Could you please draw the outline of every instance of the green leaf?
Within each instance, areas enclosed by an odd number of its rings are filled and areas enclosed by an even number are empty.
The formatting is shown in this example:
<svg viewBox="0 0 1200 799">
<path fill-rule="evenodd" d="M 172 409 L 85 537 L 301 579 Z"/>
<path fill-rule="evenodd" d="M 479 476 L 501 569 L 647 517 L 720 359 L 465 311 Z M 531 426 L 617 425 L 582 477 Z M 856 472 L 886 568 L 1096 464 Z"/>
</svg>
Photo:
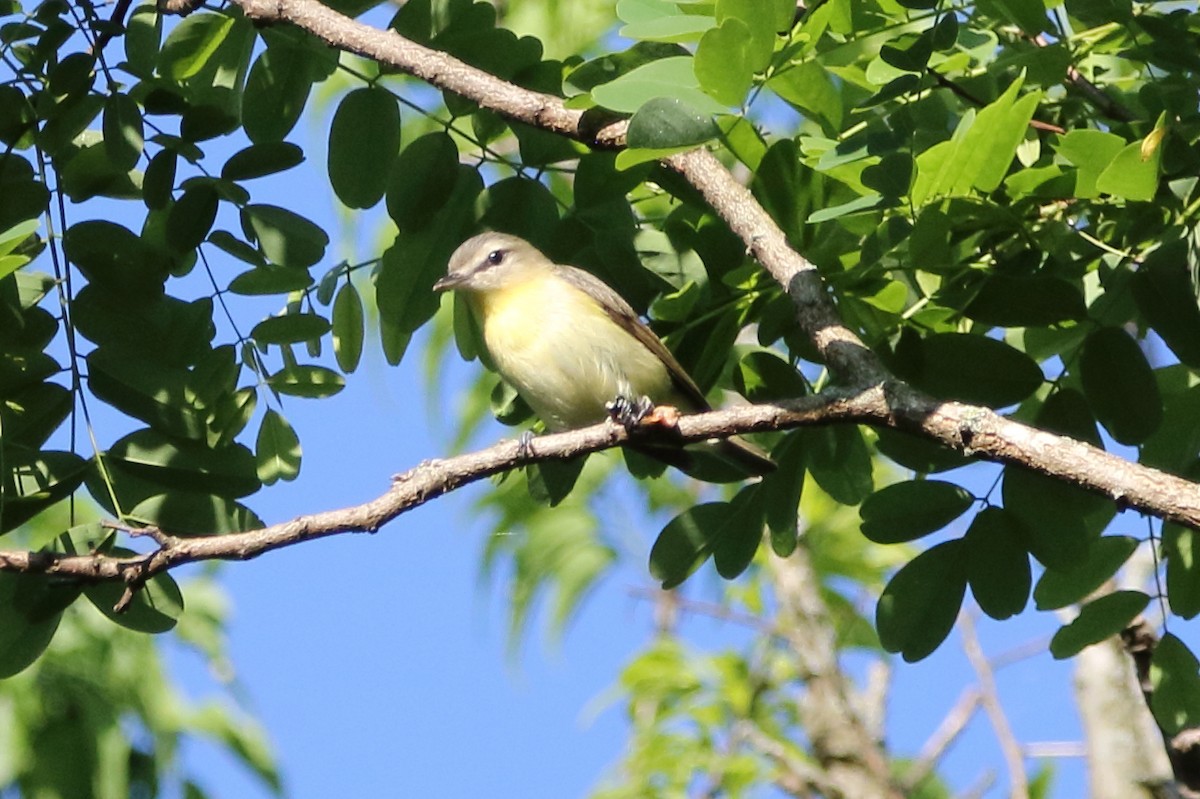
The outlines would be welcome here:
<svg viewBox="0 0 1200 799">
<path fill-rule="evenodd" d="M 226 161 L 221 171 L 221 177 L 226 180 L 237 181 L 252 179 L 282 172 L 302 163 L 305 158 L 303 150 L 298 146 L 289 142 L 270 141 L 251 145 L 237 152 Z"/>
<path fill-rule="evenodd" d="M 24 389 L 8 395 L 0 405 L 0 426 L 5 444 L 16 443 L 32 449 L 39 449 L 69 415 L 73 405 L 73 395 L 68 389 L 53 383 L 36 383 Z"/>
<path fill-rule="evenodd" d="M 459 162 L 458 150 L 452 138 L 444 132 L 435 132 L 421 136 L 402 150 L 392 170 L 386 192 L 386 206 L 390 217 L 401 230 L 413 230 L 428 224 L 451 196 L 458 178 Z"/>
<path fill-rule="evenodd" d="M 1045 567 L 1067 571 L 1085 562 L 1098 534 L 1115 513 L 1115 506 L 1104 497 L 1092 494 L 1082 489 L 1014 465 L 1005 466 L 1002 490 L 1004 507 L 1022 520 L 1028 535 L 1027 548 Z"/>
<path fill-rule="evenodd" d="M 1046 9 L 1041 0 L 981 0 L 978 7 L 980 12 L 1001 21 L 1017 25 L 1030 37 L 1034 37 L 1048 29 Z"/>
<path fill-rule="evenodd" d="M 150 161 L 144 173 L 142 186 L 143 192 L 143 202 L 149 210 L 160 210 L 167 207 L 171 200 L 176 174 L 178 155 L 174 150 L 164 149 L 154 156 Z"/>
<path fill-rule="evenodd" d="M 144 143 L 144 132 L 141 111 L 136 102 L 128 95 L 116 93 L 110 96 L 105 104 L 103 119 L 103 131 L 105 151 L 114 165 L 124 170 L 132 169 L 137 163 L 141 156 Z"/>
<path fill-rule="evenodd" d="M 753 72 L 750 50 L 752 42 L 752 35 L 749 27 L 739 19 L 729 18 L 715 28 L 706 31 L 701 38 L 697 47 L 694 63 L 694 71 L 701 87 L 710 95 L 727 106 L 741 106 L 753 82 Z"/>
<path fill-rule="evenodd" d="M 131 72 L 139 78 L 150 78 L 154 70 L 159 55 L 162 30 L 162 15 L 158 14 L 156 4 L 148 0 L 136 4 L 132 12 L 127 18 L 124 39 L 125 60 Z"/>
<path fill-rule="evenodd" d="M 762 542 L 763 527 L 761 501 L 762 485 L 758 483 L 743 487 L 729 503 L 730 518 L 738 520 L 737 528 L 718 538 L 713 544 L 713 559 L 716 570 L 723 579 L 732 580 L 741 575 L 749 566 Z"/>
<path fill-rule="evenodd" d="M 529 494 L 534 500 L 552 507 L 557 506 L 568 496 L 575 485 L 587 460 L 586 455 L 563 461 L 545 461 L 524 466 Z"/>
<path fill-rule="evenodd" d="M 255 452 L 258 478 L 265 485 L 272 485 L 279 480 L 292 481 L 299 475 L 301 463 L 301 449 L 298 437 L 286 418 L 273 409 L 268 409 L 264 416 L 257 436 Z"/>
<path fill-rule="evenodd" d="M 991 617 L 1000 620 L 1009 618 L 1022 612 L 1028 601 L 1032 579 L 1028 553 L 1024 543 L 1025 535 L 1017 518 L 1002 508 L 989 507 L 977 514 L 963 539 L 967 550 L 967 577 L 973 594 L 981 609 Z"/>
<path fill-rule="evenodd" d="M 332 308 L 332 326 L 334 354 L 339 367 L 344 373 L 352 373 L 357 367 L 362 356 L 365 326 L 362 300 L 357 290 L 351 282 L 347 281 L 338 292 Z"/>
<path fill-rule="evenodd" d="M 312 222 L 287 209 L 271 205 L 248 205 L 242 209 L 242 222 L 248 236 L 253 236 L 268 259 L 278 265 L 308 268 L 322 259 L 330 239 L 325 231 Z"/>
<path fill-rule="evenodd" d="M 48 207 L 50 195 L 45 185 L 36 179 L 32 166 L 22 156 L 0 154 L 0 197 L 4 198 L 0 206 L 0 230 L 5 230 L 20 222 L 40 216 Z"/>
<path fill-rule="evenodd" d="M 1056 277 L 1021 277 L 990 273 L 980 284 L 972 300 L 963 310 L 964 316 L 988 325 L 1015 327 L 1045 326 L 1085 318 L 1087 311 L 1083 295 L 1077 285 Z"/>
<path fill-rule="evenodd" d="M 790 19 L 777 29 L 777 17 L 781 17 L 780 8 L 781 3 L 777 0 L 768 0 L 767 4 L 759 0 L 717 0 L 715 11 L 715 20 L 722 27 L 731 22 L 739 22 L 747 28 L 751 35 L 748 51 L 749 58 L 748 65 L 752 71 L 759 71 L 767 67 L 770 62 L 776 39 L 776 30 L 786 29 L 790 24 Z M 763 7 L 768 6 L 774 1 L 776 14 L 772 14 L 772 9 Z"/>
<path fill-rule="evenodd" d="M 398 102 L 390 92 L 375 86 L 353 90 L 343 98 L 334 115 L 329 135 L 328 170 L 332 188 L 340 200 L 349 208 L 364 209 L 374 206 L 384 195 L 392 165 L 396 161 L 401 139 L 401 120 Z"/>
<path fill-rule="evenodd" d="M 124 227 L 106 220 L 94 219 L 79 222 L 71 226 L 64 237 L 64 248 L 68 259 L 78 266 L 91 283 L 101 287 L 126 301 L 152 299 L 162 295 L 168 264 L 164 256 L 153 250 L 143 239 Z"/>
<path fill-rule="evenodd" d="M 256 267 L 265 269 L 271 266 L 259 251 L 249 244 L 236 237 L 227 231 L 217 230 L 208 236 L 208 241 L 226 253 L 239 260 Z M 286 271 L 308 273 L 304 270 L 298 268 Z M 276 267 L 280 269 L 286 269 L 283 267 Z"/>
<path fill-rule="evenodd" d="M 1071 622 L 1057 631 L 1051 640 L 1049 649 L 1054 659 L 1063 659 L 1077 654 L 1083 649 L 1117 634 L 1128 626 L 1145 608 L 1151 599 L 1148 595 L 1140 591 L 1124 590 L 1111 593 L 1083 605 L 1078 616 Z"/>
<path fill-rule="evenodd" d="M 1128 445 L 1140 444 L 1150 437 L 1163 421 L 1163 405 L 1154 373 L 1137 342 L 1121 328 L 1109 327 L 1095 330 L 1085 340 L 1080 358 L 1079 369 L 1084 392 L 1099 421 L 1118 442 Z"/>
<path fill-rule="evenodd" d="M 318 339 L 330 331 L 331 327 L 329 320 L 315 313 L 287 313 L 282 315 L 270 317 L 257 324 L 250 332 L 250 336 L 259 346 L 291 344 Z"/>
<path fill-rule="evenodd" d="M 0 142 L 17 149 L 22 149 L 29 144 L 37 125 L 34 112 L 29 100 L 21 90 L 11 85 L 0 86 Z"/>
<path fill-rule="evenodd" d="M 933 480 L 913 480 L 893 484 L 880 489 L 864 500 L 860 509 L 861 531 L 869 540 L 883 544 L 900 543 L 916 539 L 940 529 L 964 513 L 974 501 L 971 494 L 956 484 Z"/>
<path fill-rule="evenodd" d="M 693 41 L 716 24 L 712 17 L 682 14 L 666 15 L 629 24 L 619 29 L 619 35 L 627 39 L 662 42 L 678 42 Z"/>
<path fill-rule="evenodd" d="M 184 601 L 182 593 L 172 577 L 166 572 L 156 575 L 135 591 L 132 601 L 124 612 L 117 613 L 113 608 L 121 598 L 126 588 L 124 582 L 110 581 L 93 584 L 84 589 L 84 593 L 96 608 L 108 618 L 123 627 L 143 633 L 158 634 L 173 629 L 184 610 Z M 131 550 L 115 547 L 108 554 L 114 557 L 130 557 L 138 554 Z"/>
<path fill-rule="evenodd" d="M 989 193 L 997 188 L 1007 173 L 1042 93 L 1035 91 L 1017 99 L 1023 80 L 1018 77 L 1003 94 L 973 117 L 969 114 L 963 117 L 952 139 L 934 146 L 917 156 L 917 177 L 911 195 L 914 205 L 921 206 L 934 197 L 967 195 L 974 189 Z"/>
<path fill-rule="evenodd" d="M 819 62 L 815 60 L 781 69 L 768 81 L 767 86 L 783 99 L 806 115 L 822 123 L 826 130 L 839 130 L 843 119 L 843 102 L 841 93 L 830 74 Z"/>
<path fill-rule="evenodd" d="M 896 573 L 885 588 L 877 604 L 876 625 L 882 645 L 887 651 L 901 654 L 906 662 L 916 662 L 931 654 L 952 630 L 965 593 L 966 573 L 961 539 L 939 544 L 920 554 Z"/>
<path fill-rule="evenodd" d="M 90 464 L 72 452 L 38 451 L 5 442 L 3 466 L 9 474 L 0 476 L 3 481 L 4 501 L 0 506 L 0 533 L 10 531 L 32 518 L 38 513 L 70 495 L 83 481 Z"/>
<path fill-rule="evenodd" d="M 51 641 L 57 629 L 63 610 L 77 598 L 81 590 L 79 586 L 53 582 L 44 575 L 26 575 L 7 572 L 0 574 L 0 679 L 10 677 L 22 671 L 36 661 Z"/>
<path fill-rule="evenodd" d="M 1149 156 L 1143 153 L 1143 143 L 1139 140 L 1124 147 L 1096 179 L 1096 188 L 1099 192 L 1134 201 L 1148 201 L 1153 199 L 1157 191 L 1162 148 L 1155 148 Z"/>
<path fill-rule="evenodd" d="M 1166 578 L 1167 594 L 1172 612 L 1185 619 L 1191 619 L 1200 613 L 1200 543 L 1197 539 L 1197 532 L 1176 523 L 1164 523 L 1162 532 L 1165 558 L 1167 563 Z"/>
<path fill-rule="evenodd" d="M 680 56 L 659 59 L 640 66 L 610 82 L 598 86 L 590 92 L 596 103 L 612 110 L 625 113 L 633 113 L 654 98 L 663 97 L 675 98 L 685 102 L 700 113 L 718 114 L 726 111 L 725 107 L 701 91 L 693 69 L 693 58 Z"/>
<path fill-rule="evenodd" d="M 1187 257 L 1182 242 L 1173 242 L 1159 247 L 1149 254 L 1130 282 L 1130 287 L 1138 309 L 1144 319 L 1159 335 L 1181 362 L 1194 368 L 1200 368 L 1200 313 L 1186 265 Z"/>
<path fill-rule="evenodd" d="M 1111 579 L 1137 548 L 1138 540 L 1127 536 L 1105 536 L 1091 543 L 1085 560 L 1072 564 L 1068 570 L 1049 568 L 1043 573 L 1034 590 L 1033 595 L 1037 610 L 1055 610 L 1081 601 Z"/>
<path fill-rule="evenodd" d="M 175 535 L 185 536 L 194 535 L 200 536 L 217 535 L 262 528 L 264 524 L 253 512 L 230 498 L 176 488 L 166 493 L 152 494 L 132 507 L 126 517 L 133 523 L 152 524 Z"/>
<path fill-rule="evenodd" d="M 312 278 L 308 271 L 302 268 L 265 265 L 237 275 L 230 281 L 228 289 L 231 293 L 248 296 L 287 294 L 296 291 L 303 291 L 313 284 Z"/>
<path fill-rule="evenodd" d="M 96 396 L 116 409 L 172 436 L 199 441 L 206 437 L 207 410 L 197 405 L 187 389 L 188 373 L 185 369 L 170 367 L 147 360 L 138 360 L 115 348 L 101 346 L 88 355 L 88 386 Z"/>
<path fill-rule="evenodd" d="M 444 274 L 448 260 L 474 224 L 477 200 L 482 189 L 482 180 L 478 171 L 462 165 L 452 194 L 439 215 L 439 224 L 401 232 L 383 254 L 376 280 L 376 302 L 380 314 L 381 336 L 385 344 L 385 354 L 390 360 L 402 354 L 412 334 L 434 314 L 439 304 L 438 296 L 432 290 L 433 283 Z M 528 209 L 508 208 L 505 213 L 524 214 Z M 530 195 L 524 194 L 520 199 L 528 200 Z"/>
<path fill-rule="evenodd" d="M 961 467 L 970 463 L 971 459 L 960 453 L 926 439 L 901 431 L 890 429 L 876 429 L 876 448 L 878 452 L 901 466 L 922 474 L 928 474 Z"/>
<path fill-rule="evenodd" d="M 282 394 L 308 398 L 325 398 L 339 393 L 345 386 L 345 379 L 335 371 L 317 365 L 288 365 L 266 379 L 270 387 Z"/>
<path fill-rule="evenodd" d="M 1150 683 L 1152 692 L 1150 706 L 1156 720 L 1166 735 L 1173 736 L 1184 730 L 1200 726 L 1200 675 L 1196 672 L 1200 666 L 1195 656 L 1181 640 L 1173 634 L 1165 633 L 1157 644 L 1153 652 L 1150 670 Z"/>
<path fill-rule="evenodd" d="M 808 393 L 807 383 L 795 367 L 773 352 L 765 351 L 754 351 L 743 357 L 738 363 L 733 375 L 734 388 L 751 403 L 765 403 L 802 397 Z"/>
<path fill-rule="evenodd" d="M 668 148 L 697 145 L 715 138 L 721 133 L 711 115 L 696 110 L 685 101 L 671 97 L 653 98 L 640 108 L 630 120 L 627 135 L 628 146 L 632 148 Z"/>
<path fill-rule="evenodd" d="M 181 82 L 198 74 L 217 51 L 235 25 L 236 20 L 230 15 L 215 13 L 194 13 L 185 18 L 172 30 L 162 48 L 158 63 L 160 73 L 177 82 Z"/>
<path fill-rule="evenodd" d="M 251 68 L 246 82 L 242 104 L 244 129 L 251 141 L 256 143 L 279 142 L 293 129 L 305 106 L 313 85 L 313 53 L 306 47 L 281 44 L 276 46 L 270 46 L 258 56 Z"/>
<path fill-rule="evenodd" d="M 639 41 L 623 52 L 605 55 L 586 62 L 569 72 L 564 81 L 564 85 L 579 91 L 588 92 L 597 87 L 650 62 L 669 57 L 689 56 L 689 51 L 677 44 Z"/>
<path fill-rule="evenodd" d="M 797 430 L 789 433 L 772 449 L 772 457 L 778 465 L 777 470 L 765 476 L 759 485 L 758 498 L 768 530 L 773 551 L 781 557 L 788 557 L 799 543 L 798 515 L 805 475 L 806 454 L 804 432 Z"/>
<path fill-rule="evenodd" d="M 1002 341 L 975 334 L 937 333 L 921 339 L 906 332 L 897 346 L 894 367 L 898 375 L 937 397 L 996 407 L 1012 405 L 1028 397 L 1042 384 L 1044 377 L 1038 365 L 1025 354 Z"/>
<path fill-rule="evenodd" d="M 124 437 L 110 447 L 107 457 L 118 461 L 132 474 L 166 487 L 197 491 L 207 491 L 222 496 L 234 498 L 250 495 L 262 487 L 257 477 L 254 456 L 246 447 L 236 444 L 212 450 L 202 445 L 174 441 L 153 430 L 143 428 Z"/>
<path fill-rule="evenodd" d="M 170 210 L 167 217 L 166 232 L 169 246 L 175 251 L 180 253 L 194 250 L 205 240 L 215 221 L 219 205 L 219 197 L 213 186 L 207 182 L 189 187 Z"/>
<path fill-rule="evenodd" d="M 831 425 L 804 431 L 805 447 L 808 454 L 808 468 L 816 483 L 838 503 L 846 505 L 857 505 L 873 492 L 872 464 L 869 451 L 858 427 L 853 425 Z"/>
<path fill-rule="evenodd" d="M 761 528 L 748 530 L 745 514 L 735 512 L 731 503 L 713 502 L 695 506 L 675 517 L 661 531 L 651 550 L 649 567 L 652 576 L 661 581 L 663 589 L 670 589 L 679 585 L 702 564 L 726 536 L 761 535 Z"/>
<path fill-rule="evenodd" d="M 1075 184 L 1075 195 L 1081 199 L 1090 199 L 1100 195 L 1095 183 L 1099 177 L 1108 167 L 1125 146 L 1125 140 L 1119 136 L 1110 132 L 1088 129 L 1070 131 L 1058 140 L 1057 153 L 1078 168 Z"/>
</svg>

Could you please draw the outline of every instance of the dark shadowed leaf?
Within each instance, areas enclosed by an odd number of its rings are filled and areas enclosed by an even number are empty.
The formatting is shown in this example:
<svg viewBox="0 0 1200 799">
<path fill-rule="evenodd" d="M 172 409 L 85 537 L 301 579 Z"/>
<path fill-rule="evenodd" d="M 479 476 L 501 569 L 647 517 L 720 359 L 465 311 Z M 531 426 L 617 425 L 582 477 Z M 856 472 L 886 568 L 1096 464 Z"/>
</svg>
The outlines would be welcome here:
<svg viewBox="0 0 1200 799">
<path fill-rule="evenodd" d="M 870 453 L 858 427 L 853 425 L 833 425 L 804 431 L 804 435 L 808 469 L 819 486 L 840 504 L 856 505 L 863 501 L 871 492 L 874 486 Z"/>
<path fill-rule="evenodd" d="M 650 571 L 655 578 L 661 581 L 664 589 L 678 586 L 704 562 L 725 537 L 751 534 L 745 517 L 735 512 L 731 503 L 713 502 L 695 506 L 675 517 L 663 528 L 653 546 L 650 555 Z"/>
<path fill-rule="evenodd" d="M 136 591 L 132 601 L 124 612 L 117 613 L 113 608 L 121 598 L 125 590 L 125 583 L 118 581 L 108 581 L 88 586 L 83 592 L 97 609 L 111 620 L 124 627 L 140 632 L 153 634 L 166 632 L 173 629 L 184 609 L 184 601 L 182 593 L 172 577 L 167 572 L 154 576 Z M 127 557 L 137 554 L 130 550 L 114 547 L 108 554 L 114 557 Z"/>
<path fill-rule="evenodd" d="M 545 461 L 525 466 L 528 489 L 531 496 L 536 500 L 552 507 L 556 506 L 570 494 L 586 462 L 586 455 L 564 461 Z"/>
<path fill-rule="evenodd" d="M 1009 618 L 1023 611 L 1028 601 L 1032 580 L 1029 558 L 1019 520 L 1002 508 L 990 507 L 980 512 L 972 522 L 964 538 L 967 553 L 967 574 L 972 593 L 982 610 L 993 618 L 1001 620 Z"/>
<path fill-rule="evenodd" d="M 301 450 L 299 440 L 294 430 L 285 418 L 274 409 L 268 409 L 262 421 L 256 441 L 256 461 L 258 478 L 264 485 L 271 485 L 280 480 L 290 481 L 298 476 L 301 464 Z"/>
<path fill-rule="evenodd" d="M 894 367 L 899 375 L 939 398 L 952 399 L 998 407 L 1012 405 L 1028 397 L 1042 384 L 1044 377 L 1038 365 L 1025 354 L 1002 341 L 975 334 L 941 333 L 921 338 L 906 333 L 896 348 Z"/>
<path fill-rule="evenodd" d="M 956 484 L 933 480 L 912 480 L 886 486 L 865 499 L 860 508 L 861 531 L 869 539 L 877 543 L 888 544 L 910 541 L 940 529 L 969 509 L 973 499 L 969 492 Z"/>
<path fill-rule="evenodd" d="M 1172 612 L 1186 619 L 1191 619 L 1200 613 L 1200 540 L 1196 531 L 1174 523 L 1164 523 L 1163 528 L 1164 553 L 1167 560 L 1166 589 Z"/>
<path fill-rule="evenodd" d="M 18 673 L 33 663 L 47 647 L 57 629 L 63 610 L 75 600 L 81 591 L 80 586 L 49 581 L 42 575 L 24 575 L 7 572 L 0 574 L 0 680 Z"/>
<path fill-rule="evenodd" d="M 324 367 L 313 365 L 293 365 L 285 367 L 267 378 L 267 383 L 275 390 L 286 395 L 310 398 L 323 398 L 339 393 L 345 386 L 345 378 L 336 372 Z"/>
<path fill-rule="evenodd" d="M 1076 564 L 1069 570 L 1046 569 L 1032 593 L 1038 610 L 1055 610 L 1081 601 L 1112 578 L 1133 553 L 1138 544 L 1136 539 L 1125 536 L 1105 536 L 1093 542 L 1088 549 L 1088 555 L 1085 561 Z"/>
<path fill-rule="evenodd" d="M 376 86 L 353 90 L 343 98 L 335 113 L 329 135 L 328 170 L 331 184 L 337 197 L 350 208 L 363 209 L 372 207 L 383 197 L 391 169 L 399 150 L 401 135 L 401 121 L 398 102 L 390 92 Z"/>
<path fill-rule="evenodd" d="M 329 320 L 315 313 L 290 313 L 279 316 L 270 317 L 257 324 L 250 332 L 250 337 L 259 345 L 277 345 L 298 343 L 318 339 L 330 331 L 331 327 Z"/>
<path fill-rule="evenodd" d="M 343 372 L 350 373 L 356 369 L 362 354 L 365 329 L 364 312 L 361 298 L 353 283 L 347 281 L 338 291 L 332 309 L 332 332 L 335 357 L 339 367 Z"/>
<path fill-rule="evenodd" d="M 920 554 L 894 575 L 884 590 L 877 604 L 876 625 L 882 645 L 890 652 L 899 653 L 908 662 L 918 661 L 932 653 L 949 634 L 957 617 L 965 592 L 967 578 L 962 540 L 953 540 L 939 544 Z"/>
<path fill-rule="evenodd" d="M 329 242 L 329 238 L 323 229 L 305 218 L 287 209 L 269 205 L 249 205 L 242 209 L 242 224 L 248 236 L 253 236 L 269 260 L 278 265 L 306 268 L 320 261 Z"/>
<path fill-rule="evenodd" d="M 1197 658 L 1182 640 L 1170 633 L 1165 633 L 1156 646 L 1152 657 L 1150 680 L 1152 690 L 1151 709 L 1157 722 L 1167 735 L 1174 735 L 1183 730 L 1200 726 L 1200 677 Z"/>
<path fill-rule="evenodd" d="M 1137 342 L 1123 329 L 1110 327 L 1096 330 L 1088 335 L 1081 353 L 1079 367 L 1084 392 L 1099 421 L 1118 442 L 1129 445 L 1141 444 L 1158 428 L 1163 416 L 1163 405 L 1154 373 Z"/>
<path fill-rule="evenodd" d="M 300 147 L 289 142 L 266 142 L 251 145 L 237 152 L 226 161 L 221 171 L 221 177 L 227 180 L 239 181 L 261 177 L 284 171 L 304 162 L 304 152 Z"/>
<path fill-rule="evenodd" d="M 452 194 L 459 174 L 458 150 L 452 138 L 443 131 L 424 135 L 412 142 L 401 151 L 392 170 L 386 192 L 386 206 L 390 217 L 401 230 L 414 229 L 427 224 Z"/>
<path fill-rule="evenodd" d="M 1086 647 L 1100 642 L 1124 629 L 1149 603 L 1151 597 L 1140 591 L 1122 590 L 1106 595 L 1083 605 L 1078 616 L 1071 622 L 1057 631 L 1050 642 L 1050 653 L 1057 659 L 1071 657 Z"/>
</svg>

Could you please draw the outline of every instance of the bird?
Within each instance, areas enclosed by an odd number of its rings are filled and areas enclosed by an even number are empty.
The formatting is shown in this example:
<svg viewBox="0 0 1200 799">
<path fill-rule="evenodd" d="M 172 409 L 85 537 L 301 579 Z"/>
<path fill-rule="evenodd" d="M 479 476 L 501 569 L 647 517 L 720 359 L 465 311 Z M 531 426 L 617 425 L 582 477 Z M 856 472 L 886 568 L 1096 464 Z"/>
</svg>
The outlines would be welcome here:
<svg viewBox="0 0 1200 799">
<path fill-rule="evenodd" d="M 432 286 L 436 292 L 454 291 L 463 294 L 482 334 L 483 342 L 497 371 L 520 395 L 552 433 L 596 424 L 611 417 L 631 428 L 653 408 L 673 407 L 687 413 L 712 410 L 704 394 L 661 340 L 616 291 L 594 275 L 579 268 L 554 263 L 530 243 L 514 235 L 489 230 L 463 242 L 449 259 L 447 273 Z M 703 470 L 720 481 L 766 475 L 777 466 L 762 449 L 737 437 L 712 440 L 698 447 L 683 448 L 662 442 L 634 441 L 628 446 L 688 472 L 700 451 L 715 454 L 724 468 Z"/>
</svg>

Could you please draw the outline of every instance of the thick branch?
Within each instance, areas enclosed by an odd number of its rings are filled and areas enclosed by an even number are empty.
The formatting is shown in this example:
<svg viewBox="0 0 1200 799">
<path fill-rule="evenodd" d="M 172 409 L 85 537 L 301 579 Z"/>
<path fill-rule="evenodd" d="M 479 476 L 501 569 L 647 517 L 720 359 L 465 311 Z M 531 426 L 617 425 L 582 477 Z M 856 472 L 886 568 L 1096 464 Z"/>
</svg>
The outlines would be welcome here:
<svg viewBox="0 0 1200 799">
<path fill-rule="evenodd" d="M 965 454 L 1007 464 L 1022 465 L 1106 495 L 1122 505 L 1200 529 L 1200 497 L 1194 485 L 1178 477 L 1135 464 L 1081 442 L 1021 425 L 984 408 L 952 402 L 940 403 L 914 392 L 902 384 L 889 384 L 856 391 L 833 389 L 820 395 L 773 405 L 751 405 L 680 417 L 677 437 L 680 443 L 739 434 L 835 423 L 861 423 L 895 428 L 921 434 Z M 185 538 L 161 535 L 157 551 L 128 559 L 99 555 L 72 556 L 0 550 L 0 571 L 54 574 L 89 581 L 121 579 L 134 583 L 183 563 L 215 559 L 247 559 L 277 548 L 316 538 L 347 532 L 373 532 L 403 513 L 445 493 L 482 478 L 529 463 L 568 458 L 619 445 L 629 440 L 631 435 L 616 423 L 606 422 L 588 428 L 536 438 L 527 452 L 512 440 L 478 452 L 426 462 L 398 477 L 390 491 L 373 501 L 353 507 L 306 516 L 259 530 L 226 535 Z"/>
<path fill-rule="evenodd" d="M 872 735 L 854 700 L 854 691 L 841 666 L 827 606 L 820 593 L 821 582 L 813 570 L 806 549 L 801 545 L 788 559 L 770 560 L 769 573 L 780 603 L 778 628 L 788 639 L 804 678 L 806 690 L 801 701 L 805 729 L 814 757 L 820 765 L 823 779 L 830 784 L 822 792 L 833 799 L 899 799 L 904 793 L 892 777 L 888 757 L 881 742 Z"/>
</svg>

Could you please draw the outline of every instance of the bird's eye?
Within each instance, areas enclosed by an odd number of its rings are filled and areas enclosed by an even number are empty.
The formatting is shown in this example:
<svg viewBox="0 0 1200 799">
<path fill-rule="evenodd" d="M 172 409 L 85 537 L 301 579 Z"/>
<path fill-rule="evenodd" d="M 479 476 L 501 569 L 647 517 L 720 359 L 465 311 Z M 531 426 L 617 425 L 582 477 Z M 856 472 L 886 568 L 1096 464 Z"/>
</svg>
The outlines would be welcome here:
<svg viewBox="0 0 1200 799">
<path fill-rule="evenodd" d="M 499 265 L 503 260 L 505 253 L 503 250 L 492 250 L 487 256 L 487 260 L 490 265 Z"/>
</svg>

